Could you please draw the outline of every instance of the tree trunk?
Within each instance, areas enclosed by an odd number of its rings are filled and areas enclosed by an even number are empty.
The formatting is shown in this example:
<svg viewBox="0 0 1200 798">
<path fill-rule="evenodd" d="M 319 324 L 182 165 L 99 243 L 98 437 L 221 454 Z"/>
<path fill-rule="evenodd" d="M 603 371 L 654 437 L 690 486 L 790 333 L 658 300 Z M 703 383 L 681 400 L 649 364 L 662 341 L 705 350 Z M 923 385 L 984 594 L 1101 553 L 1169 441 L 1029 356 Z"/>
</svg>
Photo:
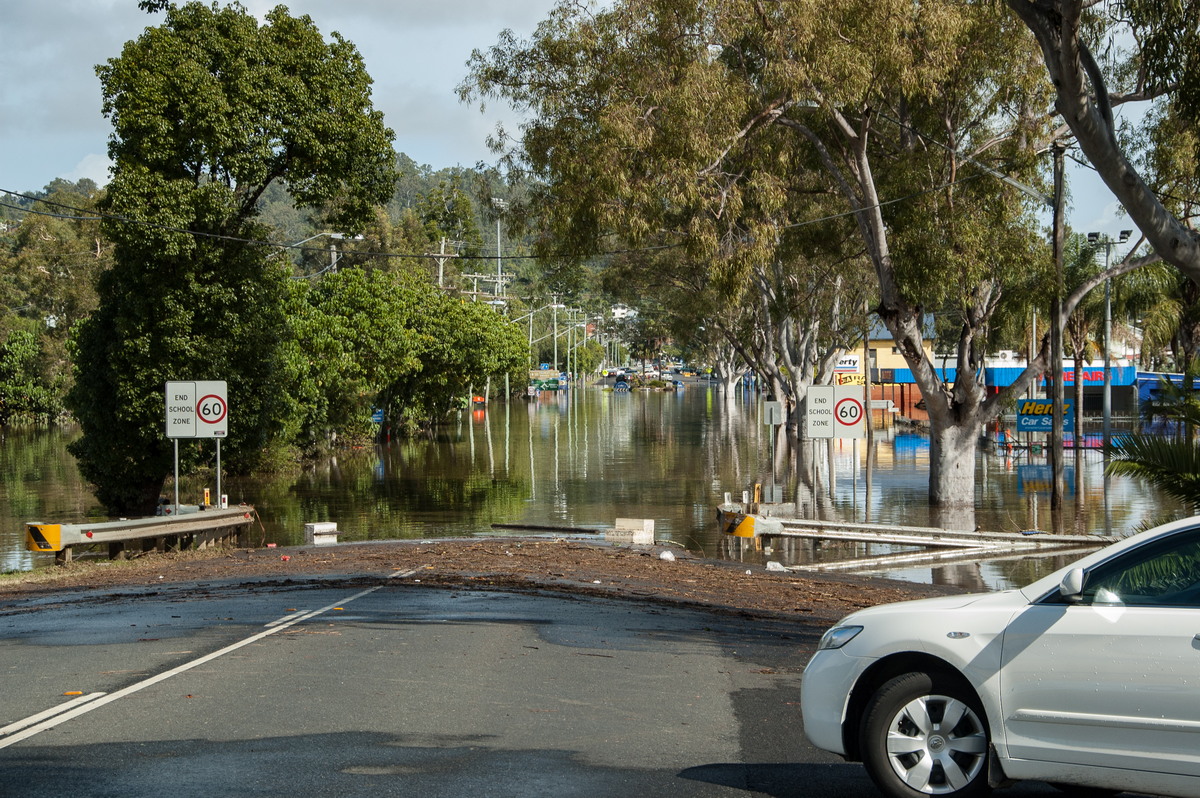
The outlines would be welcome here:
<svg viewBox="0 0 1200 798">
<path fill-rule="evenodd" d="M 1051 0 L 1037 3 L 1026 0 L 1004 0 L 1033 33 L 1040 45 L 1050 80 L 1056 92 L 1056 109 L 1075 136 L 1080 148 L 1099 175 L 1156 252 L 1195 282 L 1200 283 L 1200 243 L 1186 224 L 1165 208 L 1155 193 L 1138 172 L 1119 143 L 1111 113 L 1108 90 L 1091 53 L 1080 37 L 1085 4 L 1080 0 Z"/>
<path fill-rule="evenodd" d="M 931 419 L 930 442 L 930 470 L 929 493 L 931 502 L 938 507 L 955 511 L 959 518 L 969 519 L 970 529 L 974 529 L 975 463 L 980 427 L 978 423 L 940 423 L 934 415 Z"/>
</svg>

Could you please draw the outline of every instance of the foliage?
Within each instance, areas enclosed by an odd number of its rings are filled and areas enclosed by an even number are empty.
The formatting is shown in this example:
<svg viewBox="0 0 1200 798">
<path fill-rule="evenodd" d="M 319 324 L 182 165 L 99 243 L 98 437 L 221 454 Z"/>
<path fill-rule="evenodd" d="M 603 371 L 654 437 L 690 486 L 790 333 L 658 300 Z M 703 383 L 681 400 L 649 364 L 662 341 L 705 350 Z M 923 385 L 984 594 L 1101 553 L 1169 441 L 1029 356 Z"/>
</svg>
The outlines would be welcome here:
<svg viewBox="0 0 1200 798">
<path fill-rule="evenodd" d="M 1185 372 L 1181 385 L 1176 385 L 1167 379 L 1160 380 L 1157 398 L 1143 404 L 1141 411 L 1150 431 L 1120 436 L 1112 442 L 1107 470 L 1109 474 L 1134 476 L 1145 480 L 1196 509 L 1200 509 L 1200 443 L 1194 433 L 1200 426 L 1200 398 L 1193 387 L 1200 377 L 1194 367 Z"/>
<path fill-rule="evenodd" d="M 0 345 L 0 427 L 6 426 L 17 417 L 44 421 L 56 415 L 59 409 L 54 392 L 42 382 L 38 364 L 41 354 L 35 333 L 27 329 L 16 329 L 10 331 L 4 343 Z"/>
<path fill-rule="evenodd" d="M 417 310 L 419 289 L 405 284 L 393 273 L 352 269 L 325 276 L 315 283 L 296 281 L 291 302 L 290 324 L 292 328 L 291 359 L 295 383 L 287 392 L 301 418 L 294 439 L 308 452 L 349 440 L 361 440 L 370 433 L 370 417 L 380 392 L 400 374 L 414 372 L 421 366 L 414 356 L 415 336 L 410 323 Z"/>
<path fill-rule="evenodd" d="M 990 168 L 1036 184 L 1036 143 L 1048 133 L 1044 89 L 1022 43 L 1030 43 L 1017 20 L 992 4 L 879 2 L 834 4 L 792 0 L 765 5 L 747 0 L 623 0 L 596 10 L 567 0 L 559 4 L 527 43 L 507 34 L 487 53 L 475 53 L 464 97 L 500 97 L 531 116 L 509 158 L 545 185 L 535 197 L 547 220 L 542 246 L 564 256 L 595 252 L 608 240 L 665 250 L 663 257 L 627 261 L 631 290 L 648 289 L 670 307 L 705 308 L 730 345 L 795 406 L 813 379 L 828 379 L 837 355 L 857 340 L 869 302 L 891 330 L 927 401 L 934 431 L 931 495 L 938 503 L 972 505 L 974 434 L 1040 371 L 1032 366 L 1004 396 L 989 395 L 975 379 L 944 384 L 925 355 L 922 334 L 927 311 L 943 312 L 957 321 L 957 374 L 981 374 L 991 319 L 1030 292 L 1006 292 L 1048 266 L 1028 197 L 991 177 Z"/>
<path fill-rule="evenodd" d="M 413 314 L 409 321 L 414 338 L 413 356 L 420 364 L 420 368 L 396 375 L 385 390 L 382 404 L 387 422 L 399 429 L 426 428 L 440 421 L 473 391 L 478 393 L 489 379 L 503 379 L 506 374 L 521 387 L 526 382 L 522 374 L 528 363 L 528 345 L 522 330 L 499 314 L 487 303 L 463 301 L 427 285 L 414 286 Z"/>
<path fill-rule="evenodd" d="M 1200 508 L 1200 448 L 1194 440 L 1171 439 L 1149 434 L 1132 434 L 1115 440 L 1113 455 L 1107 468 L 1109 474 L 1136 477 L 1147 481 L 1164 492 L 1181 500 L 1196 508 Z"/>
<path fill-rule="evenodd" d="M 605 357 L 604 347 L 594 339 L 589 339 L 577 348 L 576 355 L 578 366 L 577 371 L 582 374 L 593 374 L 597 373 Z"/>
<path fill-rule="evenodd" d="M 1037 39 L 1049 84 L 1055 93 L 1055 108 L 1083 153 L 1158 256 L 1200 284 L 1200 240 L 1174 200 L 1164 203 L 1156 189 L 1165 176 L 1141 173 L 1132 159 L 1137 149 L 1119 135 L 1115 104 L 1148 100 L 1168 109 L 1184 128 L 1193 127 L 1200 111 L 1200 29 L 1195 25 L 1200 8 L 1198 0 L 1140 0 L 1115 4 L 1097 4 L 1076 0 L 1006 0 L 1005 4 Z M 1113 39 L 1132 43 L 1110 61 L 1100 57 Z M 1180 162 L 1196 162 L 1194 137 L 1189 150 L 1180 150 Z M 1139 130 L 1132 140 L 1144 139 L 1146 134 Z"/>
<path fill-rule="evenodd" d="M 48 391 L 50 405 L 60 408 L 71 381 L 71 364 L 66 343 L 72 327 L 95 308 L 97 301 L 95 282 L 99 274 L 111 264 L 112 246 L 102 237 L 94 212 L 101 193 L 94 182 L 85 179 L 75 183 L 56 179 L 42 191 L 17 199 L 27 210 L 19 224 L 13 225 L 0 252 L 0 336 L 14 328 L 30 331 L 37 339 L 36 382 Z"/>
<path fill-rule="evenodd" d="M 267 230 L 256 220 L 260 200 L 272 183 L 283 183 L 298 206 L 319 209 L 322 222 L 350 231 L 371 217 L 373 204 L 385 201 L 392 188 L 391 135 L 370 103 L 370 79 L 355 48 L 335 33 L 328 45 L 308 17 L 292 18 L 282 6 L 270 12 L 262 25 L 239 5 L 223 8 L 195 2 L 167 8 L 166 21 L 125 45 L 122 54 L 97 68 L 103 91 L 103 108 L 114 124 L 109 150 L 116 169 L 102 208 L 110 213 L 103 229 L 115 246 L 115 263 L 99 283 L 100 308 L 77 330 L 75 360 L 78 378 L 68 400 L 84 432 L 72 449 L 101 501 L 114 512 L 149 511 L 171 467 L 170 447 L 163 435 L 163 385 L 169 379 L 223 379 L 228 382 L 231 411 L 227 468 L 250 469 L 285 443 L 295 407 L 286 395 L 287 269 L 264 248 L 246 242 L 265 239 Z"/>
</svg>

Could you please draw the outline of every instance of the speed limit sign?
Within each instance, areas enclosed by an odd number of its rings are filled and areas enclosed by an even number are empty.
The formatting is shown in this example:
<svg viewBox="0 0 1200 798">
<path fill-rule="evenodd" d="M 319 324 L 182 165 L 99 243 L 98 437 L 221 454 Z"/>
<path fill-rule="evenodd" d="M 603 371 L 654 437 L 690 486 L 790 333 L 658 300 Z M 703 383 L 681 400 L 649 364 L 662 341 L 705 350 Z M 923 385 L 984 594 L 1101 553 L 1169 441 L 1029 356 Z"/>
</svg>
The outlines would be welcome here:
<svg viewBox="0 0 1200 798">
<path fill-rule="evenodd" d="M 834 390 L 834 414 L 835 430 L 834 437 L 843 438 L 865 438 L 866 434 L 865 422 L 866 416 L 864 396 L 865 391 L 862 386 L 836 386 Z"/>
<path fill-rule="evenodd" d="M 193 382 L 167 382 L 165 391 L 166 409 L 166 432 L 168 438 L 220 438 L 228 436 L 228 412 L 227 383 L 223 381 L 197 381 Z"/>
</svg>

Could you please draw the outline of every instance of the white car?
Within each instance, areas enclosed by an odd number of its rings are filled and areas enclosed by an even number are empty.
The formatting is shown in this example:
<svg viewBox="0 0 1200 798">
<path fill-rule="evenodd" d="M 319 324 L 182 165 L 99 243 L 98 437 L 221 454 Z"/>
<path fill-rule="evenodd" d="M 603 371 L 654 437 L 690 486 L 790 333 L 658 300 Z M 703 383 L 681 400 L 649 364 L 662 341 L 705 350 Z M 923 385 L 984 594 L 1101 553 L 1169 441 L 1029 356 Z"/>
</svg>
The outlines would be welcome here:
<svg viewBox="0 0 1200 798">
<path fill-rule="evenodd" d="M 1200 516 L 1128 537 L 1020 590 L 936 598 L 874 607 L 851 614 L 825 633 L 802 678 L 802 705 L 805 733 L 815 746 L 863 763 L 876 786 L 889 797 L 910 798 L 925 795 L 971 797 L 1016 780 L 1042 780 L 1083 796 L 1126 790 L 1187 798 L 1200 797 Z"/>
</svg>

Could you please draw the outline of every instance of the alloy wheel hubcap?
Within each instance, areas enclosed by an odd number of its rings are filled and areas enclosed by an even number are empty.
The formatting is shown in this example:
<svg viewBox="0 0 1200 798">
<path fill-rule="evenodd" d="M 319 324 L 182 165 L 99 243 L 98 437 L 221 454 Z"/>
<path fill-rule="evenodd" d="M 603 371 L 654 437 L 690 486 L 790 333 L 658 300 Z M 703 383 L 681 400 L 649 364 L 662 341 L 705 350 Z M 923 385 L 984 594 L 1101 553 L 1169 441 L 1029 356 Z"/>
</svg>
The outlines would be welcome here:
<svg viewBox="0 0 1200 798">
<path fill-rule="evenodd" d="M 976 713 L 963 702 L 949 696 L 931 695 L 917 698 L 904 705 L 893 717 L 889 725 L 886 746 L 889 763 L 898 777 L 912 789 L 931 795 L 952 793 L 970 784 L 981 772 L 986 761 L 987 737 L 982 721 Z"/>
</svg>

